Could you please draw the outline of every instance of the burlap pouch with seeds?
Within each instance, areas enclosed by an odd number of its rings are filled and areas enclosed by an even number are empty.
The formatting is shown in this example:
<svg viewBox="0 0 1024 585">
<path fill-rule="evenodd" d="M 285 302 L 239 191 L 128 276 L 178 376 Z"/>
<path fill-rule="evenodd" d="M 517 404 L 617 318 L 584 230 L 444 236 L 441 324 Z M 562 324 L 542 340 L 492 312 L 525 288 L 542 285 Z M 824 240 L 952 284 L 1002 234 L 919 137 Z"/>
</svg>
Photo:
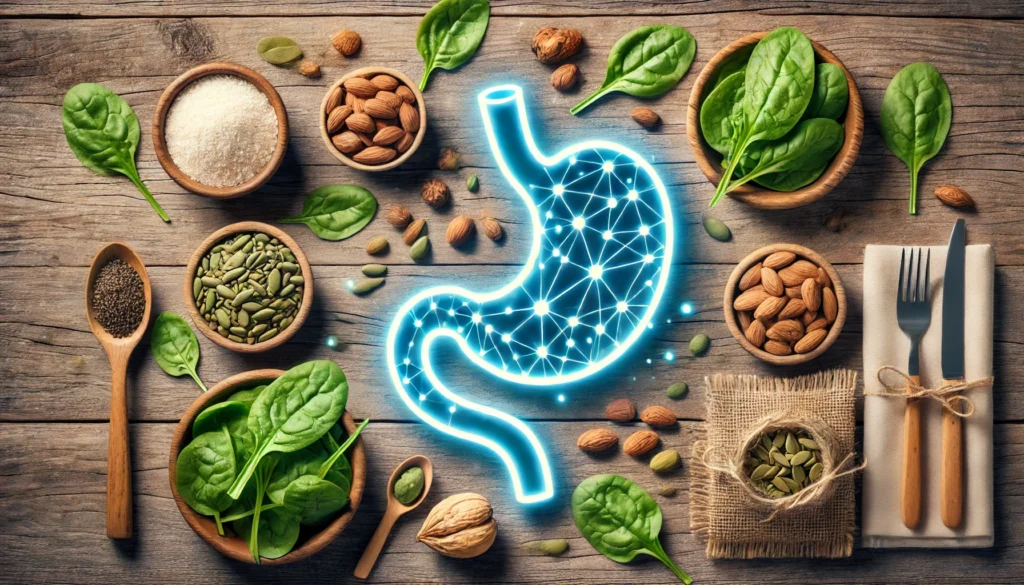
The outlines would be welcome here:
<svg viewBox="0 0 1024 585">
<path fill-rule="evenodd" d="M 852 552 L 855 526 L 854 471 L 854 401 L 857 373 L 849 370 L 834 370 L 792 379 L 716 374 L 706 379 L 708 412 L 702 435 L 693 447 L 691 465 L 691 527 L 698 538 L 706 542 L 706 554 L 710 558 L 848 557 Z M 814 492 L 800 499 L 792 496 L 787 503 L 763 498 L 743 480 L 742 453 L 752 437 L 765 429 L 807 427 L 827 445 L 829 466 Z"/>
</svg>

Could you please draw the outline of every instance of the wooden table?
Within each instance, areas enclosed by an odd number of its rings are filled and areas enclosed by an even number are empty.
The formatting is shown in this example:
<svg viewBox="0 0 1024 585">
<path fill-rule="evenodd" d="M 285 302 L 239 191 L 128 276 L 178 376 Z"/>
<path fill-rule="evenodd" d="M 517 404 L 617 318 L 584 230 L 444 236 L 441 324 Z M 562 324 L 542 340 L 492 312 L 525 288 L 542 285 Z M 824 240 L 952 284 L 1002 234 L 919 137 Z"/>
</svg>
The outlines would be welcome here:
<svg viewBox="0 0 1024 585">
<path fill-rule="evenodd" d="M 621 566 L 600 556 L 578 535 L 567 506 L 572 487 L 590 474 L 617 471 L 653 491 L 665 481 L 680 488 L 676 498 L 659 498 L 665 517 L 662 540 L 669 554 L 701 583 L 1010 583 L 1024 576 L 1024 401 L 1015 381 L 1024 379 L 1024 203 L 1024 76 L 1024 8 L 1016 0 L 930 0 L 851 3 L 720 0 L 685 2 L 494 0 L 489 32 L 476 58 L 455 73 L 435 72 L 427 92 L 430 132 L 417 157 L 397 171 L 371 176 L 342 166 L 324 149 L 316 119 L 325 86 L 349 69 L 372 64 L 394 67 L 417 79 L 423 70 L 413 37 L 430 0 L 358 0 L 354 2 L 155 0 L 110 3 L 100 0 L 1 0 L 0 5 L 0 491 L 0 581 L 15 583 L 137 583 L 345 583 L 383 511 L 385 481 L 395 464 L 413 453 L 429 454 L 439 473 L 428 504 L 469 489 L 490 497 L 500 529 L 493 550 L 474 561 L 447 560 L 414 540 L 425 509 L 400 522 L 370 580 L 383 583 L 672 583 L 670 572 L 653 560 Z M 609 400 L 629 395 L 641 406 L 670 403 L 663 390 L 675 380 L 691 384 L 690 397 L 670 404 L 682 418 L 679 429 L 663 434 L 664 444 L 687 452 L 705 413 L 703 377 L 713 372 L 796 373 L 837 366 L 861 370 L 861 265 L 865 244 L 942 244 L 956 217 L 967 217 L 970 242 L 991 242 L 997 249 L 995 357 L 996 392 L 996 547 L 980 551 L 858 551 L 847 561 L 709 561 L 689 530 L 687 467 L 663 480 L 621 453 L 607 460 L 584 457 L 573 444 L 583 430 L 601 424 Z M 172 428 L 198 390 L 189 378 L 169 378 L 140 347 L 129 375 L 136 538 L 118 543 L 104 537 L 104 513 L 109 374 L 107 361 L 85 323 L 83 292 L 89 259 L 104 243 L 123 238 L 135 247 L 151 269 L 157 311 L 186 312 L 181 293 L 184 263 L 196 244 L 221 225 L 240 220 L 271 220 L 298 212 L 304 194 L 320 185 L 347 183 L 368 186 L 383 205 L 401 202 L 428 220 L 435 245 L 432 263 L 418 266 L 409 260 L 398 235 L 381 217 L 347 242 L 323 242 L 302 226 L 288 226 L 315 266 L 317 297 L 312 316 L 292 342 L 264 356 L 235 355 L 201 338 L 200 374 L 209 385 L 239 370 L 288 366 L 313 358 L 333 358 L 345 369 L 353 386 L 349 406 L 355 417 L 374 419 L 367 431 L 368 492 L 350 528 L 324 552 L 301 564 L 271 570 L 230 562 L 200 540 L 184 523 L 170 496 L 166 465 Z M 490 83 L 523 83 L 544 148 L 587 137 L 610 136 L 649 156 L 674 195 L 676 219 L 684 228 L 680 259 L 665 303 L 666 314 L 647 341 L 598 382 L 567 391 L 567 404 L 492 383 L 457 357 L 442 365 L 450 384 L 531 421 L 555 461 L 557 497 L 550 506 L 532 509 L 515 503 L 505 471 L 488 452 L 472 451 L 415 421 L 387 383 L 383 363 L 385 327 L 409 291 L 455 278 L 478 289 L 505 282 L 527 255 L 526 212 L 500 178 L 483 137 L 474 94 Z M 844 182 L 823 201 L 789 212 L 760 212 L 728 200 L 711 212 L 733 228 L 733 242 L 715 243 L 698 226 L 714 189 L 698 171 L 685 138 L 685 106 L 694 78 L 715 51 L 745 33 L 795 25 L 838 55 L 855 76 L 865 103 L 865 138 L 858 162 Z M 254 67 L 276 85 L 290 113 L 291 139 L 287 160 L 268 186 L 240 200 L 216 201 L 186 193 L 168 178 L 154 158 L 149 126 L 157 99 L 171 80 L 190 67 L 218 59 Z M 834 262 L 850 292 L 850 318 L 837 344 L 815 363 L 795 370 L 771 370 L 734 343 L 723 321 L 720 293 L 733 264 L 755 248 L 778 240 L 806 244 Z M 174 221 L 165 226 L 126 179 L 95 175 L 76 162 L 60 131 L 60 105 L 67 88 L 84 81 L 100 82 L 125 98 L 139 115 L 144 133 L 137 160 L 143 178 Z M 886 84 L 902 66 L 923 59 L 942 71 L 953 95 L 954 122 L 944 151 L 924 167 L 919 217 L 907 216 L 908 172 L 879 139 L 878 113 Z M 697 38 L 697 59 L 679 86 L 657 100 L 610 97 L 576 118 L 568 108 L 602 83 L 606 55 L 617 38 L 637 26 L 656 23 L 681 24 Z M 549 86 L 550 69 L 535 61 L 529 47 L 534 32 L 543 26 L 578 27 L 586 38 L 582 92 L 561 96 Z M 259 61 L 255 41 L 264 35 L 288 35 L 324 65 L 324 78 L 315 81 Z M 485 211 L 504 222 L 509 238 L 500 246 L 482 238 L 465 253 L 443 244 L 444 227 L 457 213 L 478 217 Z M 356 298 L 342 288 L 368 259 L 362 250 L 378 234 L 392 239 L 388 282 L 369 298 Z M 454 189 L 454 205 L 439 214 L 420 202 L 419 187 L 428 177 L 444 178 Z M 961 213 L 940 204 L 930 192 L 945 182 L 962 186 L 979 201 L 977 213 Z M 340 28 L 356 29 L 363 37 L 362 53 L 346 61 L 327 42 Z M 570 551 L 560 559 L 532 555 L 522 543 L 555 536 L 570 539 Z M 629 120 L 629 111 L 641 102 L 659 112 L 665 125 L 650 133 Z M 435 158 L 443 145 L 459 151 L 458 172 L 436 171 Z M 701 331 L 714 340 L 706 358 L 689 358 L 686 342 Z M 823 228 L 823 218 L 835 212 L 844 216 L 839 234 Z M 481 190 L 473 195 L 462 186 L 471 173 L 480 176 Z M 684 319 L 673 309 L 687 300 L 696 313 Z M 324 346 L 330 333 L 342 342 L 336 351 Z M 658 359 L 664 349 L 677 352 L 675 363 Z"/>
</svg>

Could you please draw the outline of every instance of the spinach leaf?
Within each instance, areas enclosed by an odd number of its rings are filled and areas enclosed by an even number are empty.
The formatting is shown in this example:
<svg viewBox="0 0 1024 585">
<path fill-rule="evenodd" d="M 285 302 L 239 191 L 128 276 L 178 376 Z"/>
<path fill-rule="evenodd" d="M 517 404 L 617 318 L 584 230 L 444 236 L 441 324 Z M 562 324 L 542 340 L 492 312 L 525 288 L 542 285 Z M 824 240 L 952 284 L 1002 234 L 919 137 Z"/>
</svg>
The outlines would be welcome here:
<svg viewBox="0 0 1024 585">
<path fill-rule="evenodd" d="M 205 409 L 197 415 L 193 423 L 193 436 L 219 429 L 223 426 L 227 428 L 234 442 L 236 455 L 240 466 L 244 464 L 248 454 L 252 449 L 254 440 L 247 426 L 248 406 L 241 402 L 228 401 L 215 404 Z"/>
<path fill-rule="evenodd" d="M 279 223 L 305 223 L 319 238 L 333 241 L 346 239 L 356 234 L 371 221 L 377 209 L 377 201 L 370 191 L 354 185 L 333 185 L 319 188 L 310 193 L 305 200 L 303 210 L 298 216 L 280 219 Z"/>
<path fill-rule="evenodd" d="M 800 122 L 790 133 L 778 140 L 754 144 L 743 155 L 744 160 L 740 167 L 744 175 L 730 182 L 730 190 L 740 186 L 752 180 L 771 175 L 766 181 L 788 187 L 780 190 L 792 190 L 801 186 L 800 181 L 810 178 L 808 182 L 813 181 L 828 164 L 843 144 L 844 132 L 842 125 L 834 120 L 826 118 L 816 118 Z M 817 176 L 812 173 L 818 171 Z"/>
<path fill-rule="evenodd" d="M 303 54 L 302 50 L 294 40 L 286 37 L 264 37 L 258 42 L 257 51 L 262 59 L 270 63 L 276 65 L 284 65 L 295 61 L 301 58 Z"/>
<path fill-rule="evenodd" d="M 332 469 L 335 465 L 336 461 L 343 457 L 343 453 L 353 444 L 360 434 L 370 421 L 370 419 L 365 419 L 340 447 L 321 465 L 317 473 L 317 477 L 324 478 L 328 471 Z"/>
<path fill-rule="evenodd" d="M 826 118 L 837 120 L 846 112 L 849 94 L 847 78 L 839 66 L 828 63 L 820 63 L 816 65 L 814 87 L 810 101 L 801 119 Z"/>
<path fill-rule="evenodd" d="M 340 417 L 347 401 L 348 387 L 344 372 L 334 363 L 326 360 L 306 362 L 291 369 L 266 387 L 250 408 L 248 427 L 256 438 L 253 453 L 240 471 L 229 492 L 232 498 L 237 500 L 262 459 L 268 454 L 276 452 L 289 453 L 297 451 L 317 441 Z"/>
<path fill-rule="evenodd" d="M 884 141 L 889 150 L 908 166 L 911 176 L 910 214 L 917 214 L 918 174 L 924 163 L 935 156 L 943 146 L 950 127 L 952 106 L 949 90 L 941 74 L 931 64 L 919 62 L 907 66 L 898 72 L 889 85 L 883 99 L 881 111 L 881 130 Z"/>
<path fill-rule="evenodd" d="M 313 475 L 304 475 L 297 478 L 288 485 L 284 492 L 283 503 L 285 508 L 298 517 L 301 524 L 308 525 L 314 525 L 319 524 L 335 513 L 344 508 L 349 502 L 347 487 L 343 488 L 331 482 Z"/>
<path fill-rule="evenodd" d="M 608 93 L 617 91 L 640 97 L 652 97 L 663 94 L 676 85 L 691 66 L 697 44 L 692 36 L 686 29 L 677 26 L 663 25 L 637 28 L 617 41 L 610 52 L 605 80 L 599 89 L 569 110 L 574 116 Z"/>
<path fill-rule="evenodd" d="M 730 158 L 709 206 L 714 206 L 729 189 L 735 169 L 745 150 L 754 142 L 780 138 L 788 133 L 799 121 L 813 93 L 815 65 L 813 48 L 808 38 L 797 29 L 784 27 L 771 32 L 759 41 L 752 52 L 744 76 L 743 114 L 733 135 Z"/>
<path fill-rule="evenodd" d="M 234 502 L 228 495 L 228 490 L 236 476 L 237 468 L 236 457 L 231 436 L 226 426 L 221 426 L 219 429 L 199 435 L 182 450 L 177 459 L 175 484 L 178 492 L 186 503 L 199 514 L 215 517 L 219 533 L 223 534 L 219 513 L 230 507 Z"/>
<path fill-rule="evenodd" d="M 140 179 L 135 162 L 135 156 L 140 138 L 140 125 L 132 108 L 120 97 L 105 87 L 94 83 L 82 83 L 71 88 L 64 98 L 62 110 L 62 125 L 69 146 L 79 162 L 95 172 L 106 175 L 121 174 L 129 178 L 165 222 L 170 222 L 169 218 Z"/>
<path fill-rule="evenodd" d="M 253 520 L 255 515 L 249 516 L 236 520 L 232 525 L 235 531 L 248 545 L 258 563 L 260 558 L 274 559 L 282 557 L 291 551 L 297 542 L 300 534 L 300 523 L 298 518 L 285 508 L 281 507 L 261 509 L 258 522 L 258 530 L 253 530 Z"/>
<path fill-rule="evenodd" d="M 304 475 L 317 475 L 321 466 L 330 456 L 333 451 L 328 451 L 321 442 L 317 441 L 302 449 L 283 457 L 276 467 L 267 487 L 267 496 L 272 502 L 283 503 L 285 490 L 291 482 Z M 324 479 L 339 485 L 351 483 L 343 473 L 347 470 L 342 466 L 336 464 L 325 474 Z"/>
<path fill-rule="evenodd" d="M 572 512 L 577 528 L 593 547 L 607 557 L 619 563 L 629 562 L 639 554 L 647 554 L 655 557 L 665 564 L 681 582 L 689 585 L 693 580 L 674 564 L 664 551 L 658 538 L 662 522 L 662 513 L 657 503 L 641 488 L 626 478 L 612 474 L 593 476 L 583 481 L 575 490 L 572 496 Z"/>
<path fill-rule="evenodd" d="M 205 393 L 207 389 L 197 374 L 197 366 L 199 358 L 199 346 L 198 341 L 193 331 L 182 317 L 174 313 L 165 311 L 160 314 L 155 321 L 150 339 L 151 351 L 156 362 L 166 373 L 176 377 L 189 374 Z"/>
<path fill-rule="evenodd" d="M 736 50 L 722 61 L 717 68 L 708 86 L 712 90 L 733 74 L 740 71 L 744 71 L 748 62 L 755 45 L 748 45 L 744 47 Z"/>
<path fill-rule="evenodd" d="M 490 9 L 489 0 L 439 0 L 424 17 L 419 26 L 416 39 L 416 46 L 425 63 L 425 71 L 419 86 L 421 91 L 425 89 L 430 74 L 436 68 L 451 70 L 463 64 L 473 56 L 482 40 L 488 26 Z"/>
<path fill-rule="evenodd" d="M 242 402 L 248 407 L 250 407 L 263 390 L 266 388 L 266 384 L 260 385 L 251 389 L 241 390 L 234 393 L 228 398 L 228 401 Z"/>
<path fill-rule="evenodd" d="M 742 101 L 744 93 L 744 71 L 739 71 L 724 79 L 705 99 L 700 109 L 700 125 L 703 136 L 709 145 L 724 156 L 728 157 L 732 144 L 732 138 L 736 121 L 742 116 Z"/>
</svg>

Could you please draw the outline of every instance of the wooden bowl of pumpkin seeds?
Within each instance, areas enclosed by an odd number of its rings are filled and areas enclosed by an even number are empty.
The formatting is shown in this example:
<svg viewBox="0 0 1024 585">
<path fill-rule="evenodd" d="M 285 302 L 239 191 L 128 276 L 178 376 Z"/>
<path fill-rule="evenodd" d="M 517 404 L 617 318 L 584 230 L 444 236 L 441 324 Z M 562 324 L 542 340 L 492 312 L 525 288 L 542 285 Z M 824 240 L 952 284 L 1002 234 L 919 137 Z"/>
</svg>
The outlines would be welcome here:
<svg viewBox="0 0 1024 585">
<path fill-rule="evenodd" d="M 279 346 L 289 339 L 301 326 L 308 316 L 313 300 L 312 270 L 305 255 L 294 240 L 279 228 L 259 222 L 237 222 L 212 233 L 195 251 L 189 261 L 184 282 L 184 296 L 192 321 L 203 334 L 222 347 L 244 353 L 257 353 Z"/>
</svg>

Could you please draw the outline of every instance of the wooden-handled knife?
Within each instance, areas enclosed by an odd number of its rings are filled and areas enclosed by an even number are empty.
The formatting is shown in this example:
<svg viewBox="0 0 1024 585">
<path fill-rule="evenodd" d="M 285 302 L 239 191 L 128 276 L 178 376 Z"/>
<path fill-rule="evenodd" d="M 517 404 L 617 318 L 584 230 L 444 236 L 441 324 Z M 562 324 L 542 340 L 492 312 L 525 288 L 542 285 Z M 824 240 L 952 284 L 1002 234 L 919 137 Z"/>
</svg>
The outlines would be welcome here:
<svg viewBox="0 0 1024 585">
<path fill-rule="evenodd" d="M 943 286 L 942 317 L 942 363 L 943 384 L 947 386 L 962 383 L 964 378 L 965 284 L 965 260 L 966 246 L 965 220 L 959 219 L 954 226 L 948 247 Z M 963 514 L 963 446 L 962 425 L 963 419 L 944 409 L 942 427 L 941 479 L 940 490 L 941 519 L 947 527 L 955 529 L 961 525 Z"/>
</svg>

